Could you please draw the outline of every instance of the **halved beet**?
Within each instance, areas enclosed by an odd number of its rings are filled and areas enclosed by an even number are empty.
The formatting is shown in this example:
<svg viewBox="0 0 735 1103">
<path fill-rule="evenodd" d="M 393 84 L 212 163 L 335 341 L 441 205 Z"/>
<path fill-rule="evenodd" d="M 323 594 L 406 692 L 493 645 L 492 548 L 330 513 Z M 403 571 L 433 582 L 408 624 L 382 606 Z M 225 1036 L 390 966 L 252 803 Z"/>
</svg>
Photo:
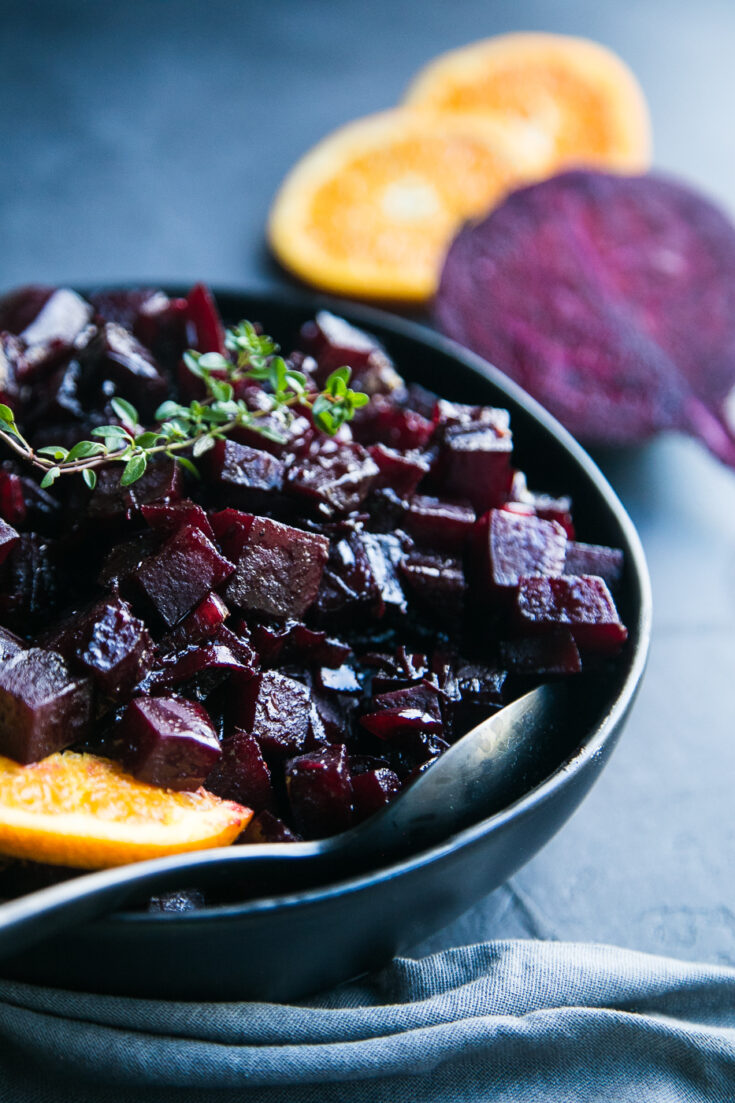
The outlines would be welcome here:
<svg viewBox="0 0 735 1103">
<path fill-rule="evenodd" d="M 262 755 L 260 747 L 254 736 L 241 730 L 237 730 L 223 740 L 221 747 L 222 755 L 206 781 L 206 788 L 222 798 L 234 801 L 252 809 L 257 813 L 265 810 L 276 812 L 275 795 L 272 788 L 270 771 Z"/>
<path fill-rule="evenodd" d="M 270 616 L 300 618 L 313 602 L 316 597 L 329 549 L 329 541 L 321 535 L 306 532 L 264 517 L 254 517 L 247 526 L 247 534 L 240 528 L 238 538 L 242 537 L 242 548 L 235 572 L 226 589 L 226 597 L 241 609 L 264 613 Z M 219 532 L 216 522 L 215 531 Z"/>
<path fill-rule="evenodd" d="M 143 621 L 134 616 L 130 605 L 118 595 L 100 600 L 91 607 L 65 620 L 48 642 L 49 646 L 63 655 L 68 662 L 89 676 L 102 695 L 113 700 L 121 700 L 127 697 L 151 665 L 153 647 L 148 631 Z"/>
<path fill-rule="evenodd" d="M 573 575 L 595 575 L 601 577 L 612 591 L 621 581 L 624 557 L 621 549 L 570 541 L 567 545 L 564 569 L 564 574 Z"/>
<path fill-rule="evenodd" d="M 519 515 L 502 509 L 491 511 L 478 521 L 473 539 L 473 559 L 476 578 L 484 596 L 496 595 L 506 597 L 514 592 L 521 576 L 540 575 L 560 575 L 564 568 L 567 539 L 564 530 L 555 522 L 544 521 L 534 516 Z"/>
<path fill-rule="evenodd" d="M 584 440 L 619 445 L 643 440 L 660 430 L 678 428 L 698 436 L 722 461 L 735 466 L 735 226 L 721 210 L 689 186 L 656 174 L 635 177 L 575 170 L 513 193 L 483 221 L 465 226 L 449 249 L 435 306 L 440 328 L 506 371 Z"/>
<path fill-rule="evenodd" d="M 238 727 L 253 734 L 267 757 L 283 758 L 302 752 L 309 736 L 311 699 L 307 687 L 294 679 L 273 671 L 266 671 L 246 681 L 238 681 L 231 688 L 232 717 Z"/>
<path fill-rule="evenodd" d="M 222 556 L 200 529 L 186 524 L 170 538 L 159 551 L 145 559 L 130 577 L 167 626 L 172 626 L 205 597 L 210 590 L 222 584 L 234 571 L 234 565 Z"/>
<path fill-rule="evenodd" d="M 25 764 L 37 761 L 72 744 L 86 735 L 92 718 L 92 691 L 89 679 L 73 677 L 61 656 L 51 651 L 34 647 L 17 653 L 8 660 L 0 662 L 0 754 Z"/>
<path fill-rule="evenodd" d="M 299 831 L 306 836 L 312 838 L 324 837 L 346 829 L 350 826 L 352 815 L 352 789 L 347 752 L 345 745 L 332 745 L 292 759 L 286 767 L 286 786 L 294 820 Z"/>
<path fill-rule="evenodd" d="M 563 627 L 568 627 L 577 645 L 582 649 L 602 654 L 616 654 L 627 638 L 627 631 L 620 621 L 614 602 L 607 586 L 601 578 L 593 576 L 564 576 L 555 578 L 543 577 L 520 578 L 515 610 L 516 623 L 521 632 L 531 634 L 547 634 Z"/>
<path fill-rule="evenodd" d="M 205 709 L 200 704 L 178 697 L 137 697 L 128 705 L 119 724 L 118 735 L 124 746 L 124 763 L 137 779 L 155 785 L 177 790 L 192 790 L 202 785 L 222 753 L 215 730 Z"/>
</svg>

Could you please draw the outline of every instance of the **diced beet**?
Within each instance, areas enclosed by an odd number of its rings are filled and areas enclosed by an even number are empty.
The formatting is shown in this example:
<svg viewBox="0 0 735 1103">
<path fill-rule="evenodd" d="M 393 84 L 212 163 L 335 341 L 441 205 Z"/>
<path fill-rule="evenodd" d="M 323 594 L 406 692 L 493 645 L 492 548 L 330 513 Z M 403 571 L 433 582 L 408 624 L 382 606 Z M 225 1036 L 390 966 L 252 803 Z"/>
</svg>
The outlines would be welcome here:
<svg viewBox="0 0 735 1103">
<path fill-rule="evenodd" d="M 262 663 L 267 666 L 274 665 L 281 659 L 294 659 L 331 667 L 339 667 L 350 657 L 352 648 L 338 640 L 328 637 L 327 632 L 314 630 L 299 622 L 289 622 L 285 625 L 257 624 L 252 627 L 251 638 Z"/>
<path fill-rule="evenodd" d="M 127 707 L 119 724 L 119 735 L 125 746 L 124 764 L 138 780 L 175 790 L 192 790 L 202 785 L 222 754 L 215 730 L 206 711 L 200 704 L 178 697 L 165 697 L 137 697 Z"/>
<path fill-rule="evenodd" d="M 278 617 L 300 618 L 315 599 L 329 551 L 329 541 L 323 536 L 303 531 L 263 517 L 255 517 L 250 525 L 235 572 L 226 589 L 226 597 L 240 608 Z"/>
<path fill-rule="evenodd" d="M 23 533 L 11 549 L 3 566 L 0 587 L 0 619 L 11 628 L 26 634 L 37 627 L 56 610 L 62 598 L 61 581 L 55 554 L 55 544 L 34 533 Z"/>
<path fill-rule="evenodd" d="M 469 502 L 447 502 L 431 496 L 414 494 L 409 500 L 407 512 L 404 519 L 405 530 L 419 543 L 440 550 L 452 552 L 461 552 L 472 532 L 476 518 L 475 513 Z"/>
<path fill-rule="evenodd" d="M 320 688 L 327 691 L 355 694 L 362 693 L 362 686 L 356 672 L 352 666 L 345 664 L 337 668 L 323 667 L 318 671 L 317 681 Z"/>
<path fill-rule="evenodd" d="M 22 480 L 17 474 L 7 471 L 0 471 L 0 515 L 4 521 L 12 525 L 23 526 L 26 520 L 27 512 Z"/>
<path fill-rule="evenodd" d="M 404 732 L 418 729 L 425 733 L 441 735 L 443 728 L 442 716 L 437 693 L 433 686 L 424 682 L 419 685 L 376 696 L 373 700 L 374 711 L 360 718 L 361 725 L 379 738 L 392 740 Z"/>
<path fill-rule="evenodd" d="M 405 784 L 413 780 L 423 765 L 432 762 L 449 748 L 449 743 L 439 735 L 419 729 L 405 729 L 391 742 L 390 755 L 391 767 Z"/>
<path fill-rule="evenodd" d="M 186 347 L 186 317 L 188 306 L 186 299 L 170 299 L 163 291 L 152 288 L 135 288 L 123 290 L 107 290 L 94 293 L 88 297 L 97 314 L 107 321 L 116 323 L 132 331 L 137 339 L 158 358 L 167 363 L 176 363 Z"/>
<path fill-rule="evenodd" d="M 147 524 L 155 531 L 159 531 L 169 536 L 185 525 L 196 527 L 207 537 L 212 541 L 216 538 L 210 522 L 203 508 L 189 499 L 182 499 L 178 501 L 155 501 L 141 505 L 141 513 Z"/>
<path fill-rule="evenodd" d="M 403 453 L 382 444 L 368 446 L 368 452 L 380 471 L 373 485 L 373 489 L 389 488 L 402 497 L 408 497 L 413 494 L 421 481 L 429 473 L 430 465 L 426 458 L 416 452 Z"/>
<path fill-rule="evenodd" d="M 292 759 L 286 767 L 286 785 L 294 820 L 299 831 L 308 838 L 320 838 L 346 830 L 350 825 L 352 814 L 352 790 L 347 753 L 345 745 L 332 745 Z"/>
<path fill-rule="evenodd" d="M 353 729 L 353 724 L 360 704 L 354 695 L 337 693 L 332 691 L 324 692 L 315 687 L 312 691 L 313 704 L 317 714 L 320 727 L 326 740 L 330 743 L 343 743 L 349 739 Z"/>
<path fill-rule="evenodd" d="M 26 648 L 26 644 L 17 636 L 6 628 L 0 626 L 0 663 L 7 661 Z"/>
<path fill-rule="evenodd" d="M 381 694 L 408 687 L 421 681 L 430 673 L 426 654 L 410 652 L 403 646 L 399 646 L 391 657 L 368 653 L 361 656 L 362 661 L 368 668 L 376 667 L 378 671 L 372 676 L 371 687 L 373 695 Z"/>
<path fill-rule="evenodd" d="M 369 404 L 358 410 L 353 425 L 353 432 L 356 440 L 366 444 L 379 444 L 403 451 L 412 449 L 421 450 L 426 448 L 434 435 L 435 423 L 415 411 L 397 403 L 391 398 L 375 395 Z"/>
<path fill-rule="evenodd" d="M 224 355 L 226 351 L 224 329 L 215 300 L 207 287 L 200 282 L 192 288 L 187 297 L 187 322 L 191 332 L 191 339 L 193 347 L 202 353 L 216 352 Z"/>
<path fill-rule="evenodd" d="M 60 288 L 53 291 L 30 322 L 25 326 L 20 335 L 27 347 L 26 357 L 29 367 L 29 378 L 55 367 L 63 358 L 70 356 L 75 342 L 91 320 L 93 313 L 92 306 L 70 289 Z"/>
<path fill-rule="evenodd" d="M 268 452 L 229 440 L 217 441 L 210 453 L 210 465 L 214 486 L 229 503 L 248 509 L 264 508 L 278 493 L 282 487 L 285 467 L 283 463 Z"/>
<path fill-rule="evenodd" d="M 40 313 L 55 291 L 55 287 L 35 284 L 22 286 L 11 291 L 0 297 L 0 329 L 19 336 L 33 321 Z"/>
<path fill-rule="evenodd" d="M 486 407 L 479 409 L 475 420 L 466 421 L 461 413 L 456 423 L 446 426 L 435 477 L 440 487 L 450 497 L 468 497 L 478 514 L 500 506 L 506 500 L 512 481 L 511 457 L 512 451 L 512 436 L 508 425 L 507 412 Z M 468 408 L 454 407 L 460 411 Z"/>
<path fill-rule="evenodd" d="M 405 557 L 401 565 L 402 579 L 410 597 L 441 619 L 454 619 L 461 614 L 464 607 L 467 585 L 461 560 L 450 556 L 424 552 L 413 552 Z"/>
<path fill-rule="evenodd" d="M 238 842 L 248 844 L 294 842 L 301 841 L 301 837 L 290 829 L 282 820 L 267 810 L 263 810 L 252 818 L 243 834 L 239 837 Z"/>
<path fill-rule="evenodd" d="M 105 587 L 117 587 L 123 585 L 144 561 L 161 546 L 161 537 L 155 531 L 141 533 L 129 540 L 116 543 L 105 558 L 97 579 L 99 585 Z"/>
<path fill-rule="evenodd" d="M 73 678 L 60 655 L 36 647 L 20 651 L 7 661 L 0 662 L 0 753 L 23 764 L 37 761 L 72 744 L 86 735 L 92 716 L 92 699 L 91 684 L 86 678 Z"/>
<path fill-rule="evenodd" d="M 142 308 L 157 297 L 162 296 L 163 292 L 147 287 L 111 289 L 106 288 L 92 293 L 87 298 L 93 307 L 96 314 L 107 322 L 113 322 L 129 330 L 133 329 L 137 318 Z"/>
<path fill-rule="evenodd" d="M 502 642 L 500 646 L 501 661 L 514 673 L 540 676 L 559 675 L 570 675 L 580 672 L 582 667 L 579 651 L 572 635 L 568 629 L 561 628 L 541 636 L 531 636 Z"/>
<path fill-rule="evenodd" d="M 210 513 L 209 518 L 218 542 L 227 557 L 234 561 L 238 560 L 245 546 L 255 518 L 252 513 L 244 513 L 232 508 L 228 508 L 218 512 Z"/>
<path fill-rule="evenodd" d="M 164 688 L 168 689 L 192 682 L 200 692 L 209 692 L 231 672 L 249 673 L 254 672 L 256 659 L 253 650 L 230 633 L 229 636 L 217 637 L 166 656 L 152 676 L 151 683 L 157 689 Z M 220 633 L 226 633 L 228 629 L 220 629 Z M 236 646 L 229 646 L 233 641 Z"/>
<path fill-rule="evenodd" d="M 150 556 L 134 571 L 132 578 L 165 623 L 171 627 L 205 597 L 210 590 L 222 584 L 234 571 L 234 565 L 224 558 L 198 527 L 184 526 L 171 537 L 159 551 Z"/>
<path fill-rule="evenodd" d="M 130 605 L 120 597 L 104 598 L 91 607 L 66 620 L 54 634 L 50 646 L 63 655 L 65 659 L 91 677 L 94 684 L 105 697 L 115 700 L 126 698 L 149 668 L 152 658 L 152 643 L 144 622 L 133 615 Z"/>
<path fill-rule="evenodd" d="M 317 366 L 313 374 L 319 386 L 323 386 L 329 373 L 342 366 L 349 366 L 352 370 L 352 385 L 364 390 L 370 394 L 389 393 L 402 388 L 402 382 L 385 351 L 375 338 L 328 311 L 320 311 L 314 320 L 306 323 L 302 328 L 300 335 L 302 347 L 314 356 Z"/>
<path fill-rule="evenodd" d="M 221 745 L 222 754 L 206 781 L 206 788 L 222 798 L 236 802 L 252 809 L 257 813 L 266 810 L 275 813 L 275 797 L 271 783 L 270 771 L 262 755 L 258 742 L 252 735 L 237 729 L 233 734 L 224 739 Z"/>
<path fill-rule="evenodd" d="M 601 577 L 612 591 L 621 581 L 624 556 L 622 550 L 610 547 L 570 541 L 567 545 L 565 562 L 563 573 L 567 575 L 593 575 Z"/>
<path fill-rule="evenodd" d="M 388 804 L 401 789 L 401 783 L 396 773 L 387 767 L 365 771 L 351 777 L 354 807 L 354 822 L 361 822 L 378 810 Z"/>
<path fill-rule="evenodd" d="M 557 578 L 539 577 L 521 578 L 515 608 L 516 622 L 521 632 L 532 634 L 538 633 L 545 634 L 560 627 L 568 627 L 579 648 L 596 653 L 611 655 L 618 652 L 627 638 L 627 631 L 620 621 L 614 602 L 607 586 L 601 578 L 593 576 L 562 576 Z"/>
<path fill-rule="evenodd" d="M 318 450 L 312 450 L 304 460 L 297 459 L 286 471 L 285 485 L 289 492 L 314 504 L 339 512 L 348 512 L 358 508 L 368 494 L 380 471 L 366 450 L 358 444 L 327 440 L 321 441 Z"/>
<path fill-rule="evenodd" d="M 401 612 L 405 611 L 405 599 L 398 571 L 403 555 L 400 542 L 394 535 L 354 532 L 332 545 L 317 602 L 317 608 L 320 614 L 327 616 L 342 614 L 346 616 L 362 609 L 374 617 L 382 617 L 387 608 Z"/>
<path fill-rule="evenodd" d="M 0 518 L 0 565 L 4 562 L 12 548 L 16 545 L 19 539 L 19 535 L 17 531 L 3 520 Z"/>
<path fill-rule="evenodd" d="M 89 345 L 81 360 L 89 375 L 104 385 L 106 381 L 110 381 L 118 394 L 133 403 L 145 417 L 153 417 L 157 408 L 166 397 L 168 385 L 151 353 L 123 326 L 109 321 L 103 327 L 97 339 Z"/>
<path fill-rule="evenodd" d="M 503 508 L 514 510 L 519 506 L 518 512 L 524 512 L 528 515 L 534 514 L 544 520 L 555 521 L 563 527 L 569 540 L 574 540 L 575 532 L 571 511 L 573 506 L 569 496 L 555 497 L 537 492 L 533 492 L 528 489 L 526 477 L 522 471 L 516 470 L 513 474 L 513 478 L 508 500 Z"/>
<path fill-rule="evenodd" d="M 478 521 L 473 539 L 475 570 L 479 586 L 485 595 L 509 596 L 517 589 L 519 577 L 537 574 L 552 576 L 560 575 L 564 567 L 567 540 L 564 530 L 554 522 L 544 521 L 534 516 L 517 515 L 502 508 L 490 511 Z"/>
<path fill-rule="evenodd" d="M 218 594 L 211 592 L 170 632 L 164 638 L 161 643 L 162 650 L 168 652 L 179 650 L 193 644 L 197 644 L 214 635 L 223 624 L 229 613 L 227 606 Z"/>
<path fill-rule="evenodd" d="M 97 470 L 97 485 L 89 500 L 88 511 L 90 517 L 96 520 L 109 521 L 130 518 L 140 511 L 142 505 L 157 501 L 172 502 L 182 498 L 182 470 L 179 464 L 169 458 L 158 458 L 149 463 L 143 476 L 127 488 L 120 485 L 122 470 L 121 464 L 109 464 Z"/>
<path fill-rule="evenodd" d="M 266 671 L 249 680 L 232 686 L 230 697 L 235 725 L 254 735 L 267 758 L 284 758 L 302 751 L 309 735 L 310 711 L 311 698 L 307 687 L 295 680 L 273 671 Z"/>
<path fill-rule="evenodd" d="M 0 516 L 9 524 L 18 529 L 32 528 L 39 532 L 55 532 L 58 528 L 62 513 L 60 502 L 46 490 L 42 489 L 34 479 L 26 475 L 18 474 L 8 465 L 4 464 L 0 474 Z"/>
</svg>

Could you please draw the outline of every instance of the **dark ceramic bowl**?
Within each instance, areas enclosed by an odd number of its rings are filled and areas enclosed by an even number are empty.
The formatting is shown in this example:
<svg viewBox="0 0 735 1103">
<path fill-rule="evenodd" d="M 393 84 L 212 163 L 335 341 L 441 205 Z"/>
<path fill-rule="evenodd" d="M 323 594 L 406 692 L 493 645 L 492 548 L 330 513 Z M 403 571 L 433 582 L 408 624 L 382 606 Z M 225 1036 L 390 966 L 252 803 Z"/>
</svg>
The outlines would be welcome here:
<svg viewBox="0 0 735 1103">
<path fill-rule="evenodd" d="M 649 645 L 651 601 L 646 563 L 635 529 L 607 481 L 583 450 L 555 420 L 503 374 L 473 354 L 423 328 L 375 310 L 276 293 L 250 294 L 223 291 L 217 297 L 226 321 L 256 319 L 288 349 L 300 326 L 324 305 L 380 337 L 403 375 L 451 399 L 509 408 L 514 436 L 516 465 L 527 472 L 532 488 L 572 496 L 579 540 L 623 547 L 626 567 L 617 605 L 631 635 L 621 656 L 607 673 L 584 677 L 571 686 L 566 730 L 529 779 L 527 793 L 510 807 L 446 839 L 442 845 L 349 879 L 296 892 L 285 883 L 283 894 L 179 914 L 120 913 L 44 942 L 1 966 L 4 976 L 95 992 L 196 999 L 294 999 L 372 969 L 446 925 L 512 875 L 549 840 L 580 803 L 603 768 L 621 732 L 642 677 Z"/>
</svg>

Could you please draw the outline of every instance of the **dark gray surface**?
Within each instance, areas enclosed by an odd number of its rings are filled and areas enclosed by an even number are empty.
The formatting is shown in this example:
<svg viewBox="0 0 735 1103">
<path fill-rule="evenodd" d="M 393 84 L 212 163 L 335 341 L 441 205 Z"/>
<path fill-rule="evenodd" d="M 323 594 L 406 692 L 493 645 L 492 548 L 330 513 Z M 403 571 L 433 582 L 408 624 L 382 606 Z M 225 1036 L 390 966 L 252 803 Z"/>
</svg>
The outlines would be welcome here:
<svg viewBox="0 0 735 1103">
<path fill-rule="evenodd" d="M 658 166 L 684 175 L 735 210 L 735 155 L 730 116 L 735 96 L 735 6 L 727 2 L 531 2 L 373 0 L 368 4 L 289 0 L 263 2 L 31 3 L 0 5 L 0 288 L 31 280 L 59 282 L 204 278 L 214 283 L 261 287 L 283 279 L 267 259 L 261 236 L 269 202 L 288 166 L 333 126 L 394 103 L 417 68 L 436 53 L 485 35 L 513 29 L 544 29 L 592 36 L 618 50 L 635 68 L 651 103 Z M 421 949 L 434 949 L 482 938 L 524 935 L 609 941 L 633 948 L 735 964 L 735 908 L 733 786 L 735 768 L 735 477 L 686 440 L 667 439 L 638 452 L 599 457 L 640 529 L 654 581 L 655 627 L 649 674 L 626 734 L 602 779 L 570 825 L 510 883 Z"/>
</svg>

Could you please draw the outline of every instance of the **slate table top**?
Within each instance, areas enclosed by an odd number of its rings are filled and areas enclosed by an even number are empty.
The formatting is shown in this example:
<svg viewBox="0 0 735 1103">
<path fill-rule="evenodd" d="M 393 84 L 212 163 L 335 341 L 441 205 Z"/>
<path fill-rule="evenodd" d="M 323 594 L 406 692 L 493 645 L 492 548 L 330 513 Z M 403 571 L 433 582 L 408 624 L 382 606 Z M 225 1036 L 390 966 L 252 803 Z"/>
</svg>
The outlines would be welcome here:
<svg viewBox="0 0 735 1103">
<path fill-rule="evenodd" d="M 297 157 L 336 125 L 395 103 L 415 71 L 434 54 L 483 36 L 513 30 L 550 30 L 594 37 L 620 52 L 638 74 L 652 107 L 657 166 L 690 179 L 735 213 L 735 146 L 730 115 L 735 96 L 735 7 L 726 0 L 621 0 L 601 3 L 486 0 L 373 0 L 365 5 L 334 0 L 136 0 L 103 5 L 89 0 L 30 0 L 0 4 L 0 290 L 28 281 L 81 284 L 110 281 L 195 281 L 260 289 L 286 282 L 262 244 L 268 204 L 283 175 Z M 604 941 L 688 959 L 735 964 L 735 907 L 733 785 L 735 778 L 735 477 L 690 441 L 670 436 L 639 450 L 596 456 L 639 528 L 653 579 L 655 623 L 648 675 L 621 743 L 596 787 L 570 822 L 516 877 L 416 951 L 423 952 L 498 936 Z"/>
</svg>

